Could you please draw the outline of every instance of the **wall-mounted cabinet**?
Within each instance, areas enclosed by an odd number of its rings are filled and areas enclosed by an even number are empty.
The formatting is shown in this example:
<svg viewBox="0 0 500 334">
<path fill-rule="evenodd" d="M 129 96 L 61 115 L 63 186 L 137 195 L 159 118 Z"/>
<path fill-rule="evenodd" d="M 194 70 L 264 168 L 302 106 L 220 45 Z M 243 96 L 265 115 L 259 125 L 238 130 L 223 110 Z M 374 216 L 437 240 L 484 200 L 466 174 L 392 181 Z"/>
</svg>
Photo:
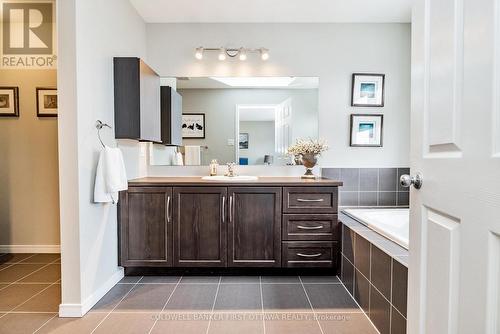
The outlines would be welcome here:
<svg viewBox="0 0 500 334">
<path fill-rule="evenodd" d="M 162 86 L 160 91 L 161 97 L 161 141 L 163 145 L 182 146 L 182 96 L 169 86 Z"/>
<path fill-rule="evenodd" d="M 114 94 L 115 116 L 115 135 L 117 139 L 133 139 L 161 143 L 161 125 L 160 90 L 160 78 L 157 73 L 148 66 L 145 62 L 138 58 L 134 57 L 116 57 L 114 60 Z"/>
</svg>

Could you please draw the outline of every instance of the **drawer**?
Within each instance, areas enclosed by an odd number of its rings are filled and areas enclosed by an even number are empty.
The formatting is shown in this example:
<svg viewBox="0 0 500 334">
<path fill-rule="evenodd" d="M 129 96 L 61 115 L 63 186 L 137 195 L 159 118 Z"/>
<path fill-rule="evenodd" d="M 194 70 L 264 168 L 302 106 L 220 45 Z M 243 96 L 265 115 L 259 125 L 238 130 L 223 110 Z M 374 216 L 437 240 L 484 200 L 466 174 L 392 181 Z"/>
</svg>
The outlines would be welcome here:
<svg viewBox="0 0 500 334">
<path fill-rule="evenodd" d="M 317 240 L 332 241 L 337 241 L 339 237 L 338 228 L 339 224 L 338 219 L 336 214 L 320 214 L 316 215 L 308 214 L 283 214 L 282 229 L 282 240 L 296 240 L 313 241 Z"/>
<path fill-rule="evenodd" d="M 309 267 L 307 268 L 326 267 L 330 268 L 335 267 L 337 255 L 336 256 L 337 248 L 337 242 L 313 241 L 290 241 L 288 242 L 283 242 L 282 249 L 282 266 L 288 268 Z"/>
<path fill-rule="evenodd" d="M 283 187 L 283 207 L 285 213 L 337 213 L 338 207 L 338 191 L 337 187 Z"/>
</svg>

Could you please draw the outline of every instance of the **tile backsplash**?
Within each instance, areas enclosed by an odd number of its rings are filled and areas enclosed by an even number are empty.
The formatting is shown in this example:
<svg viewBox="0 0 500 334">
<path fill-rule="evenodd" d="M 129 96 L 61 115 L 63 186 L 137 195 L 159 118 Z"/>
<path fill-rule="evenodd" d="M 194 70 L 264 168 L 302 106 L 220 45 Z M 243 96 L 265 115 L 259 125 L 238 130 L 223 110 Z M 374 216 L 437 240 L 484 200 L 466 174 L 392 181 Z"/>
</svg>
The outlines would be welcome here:
<svg viewBox="0 0 500 334">
<path fill-rule="evenodd" d="M 410 168 L 322 168 L 322 176 L 333 179 L 343 181 L 344 185 L 339 188 L 339 206 L 364 206 L 368 207 L 379 206 L 387 206 L 391 207 L 398 206 L 407 207 L 409 204 L 409 189 L 399 186 L 399 177 L 404 174 L 409 174 Z"/>
</svg>

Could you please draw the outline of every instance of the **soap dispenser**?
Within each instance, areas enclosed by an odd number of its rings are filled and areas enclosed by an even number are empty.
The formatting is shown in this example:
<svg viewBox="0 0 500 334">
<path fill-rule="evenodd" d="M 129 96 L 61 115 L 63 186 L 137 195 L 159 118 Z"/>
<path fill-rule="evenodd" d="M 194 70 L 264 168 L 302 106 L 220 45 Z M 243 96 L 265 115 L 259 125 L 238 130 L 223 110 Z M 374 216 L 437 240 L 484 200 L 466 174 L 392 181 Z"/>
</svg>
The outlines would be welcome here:
<svg viewBox="0 0 500 334">
<path fill-rule="evenodd" d="M 214 160 L 211 160 L 210 167 L 210 176 L 216 176 L 217 174 L 218 163 L 216 159 L 212 159 Z"/>
</svg>

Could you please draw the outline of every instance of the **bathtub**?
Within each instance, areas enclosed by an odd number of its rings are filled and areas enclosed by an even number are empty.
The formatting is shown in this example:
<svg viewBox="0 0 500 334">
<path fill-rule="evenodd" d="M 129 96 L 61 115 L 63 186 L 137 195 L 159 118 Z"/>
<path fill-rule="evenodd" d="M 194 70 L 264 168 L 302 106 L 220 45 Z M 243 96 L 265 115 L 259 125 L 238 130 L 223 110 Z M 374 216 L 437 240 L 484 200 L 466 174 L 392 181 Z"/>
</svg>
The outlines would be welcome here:
<svg viewBox="0 0 500 334">
<path fill-rule="evenodd" d="M 344 213 L 365 225 L 380 234 L 407 249 L 409 246 L 409 209 L 376 209 L 347 209 L 343 210 Z"/>
</svg>

